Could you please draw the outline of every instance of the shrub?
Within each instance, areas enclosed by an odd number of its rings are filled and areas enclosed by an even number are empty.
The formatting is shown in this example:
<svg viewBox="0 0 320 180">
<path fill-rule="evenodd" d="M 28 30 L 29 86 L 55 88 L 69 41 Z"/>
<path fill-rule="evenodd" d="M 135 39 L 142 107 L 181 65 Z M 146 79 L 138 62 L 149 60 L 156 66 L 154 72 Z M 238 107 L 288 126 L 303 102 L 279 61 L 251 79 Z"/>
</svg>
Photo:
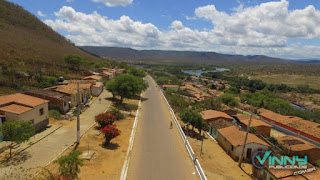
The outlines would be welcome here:
<svg viewBox="0 0 320 180">
<path fill-rule="evenodd" d="M 60 112 L 57 110 L 49 110 L 49 117 L 51 117 L 55 119 L 59 119 L 61 116 Z"/>
<path fill-rule="evenodd" d="M 238 106 L 238 101 L 236 100 L 234 95 L 227 93 L 224 94 L 220 96 L 220 97 L 223 103 L 229 106 L 233 107 Z"/>
<path fill-rule="evenodd" d="M 120 112 L 120 110 L 116 108 L 112 108 L 111 110 L 111 114 L 117 117 L 115 118 L 118 120 L 120 120 L 124 118 L 124 114 Z"/>
<path fill-rule="evenodd" d="M 108 146 L 109 145 L 111 140 L 116 137 L 120 135 L 121 132 L 118 128 L 117 130 L 116 124 L 112 124 L 114 125 L 108 125 L 101 129 L 100 128 L 101 133 L 103 133 L 105 137 L 105 141 L 104 146 Z"/>
<path fill-rule="evenodd" d="M 116 116 L 114 115 L 109 111 L 105 112 L 107 113 L 102 113 L 97 115 L 96 117 L 95 115 L 95 120 L 99 125 L 99 129 L 101 129 L 109 125 L 112 125 L 116 119 Z"/>
<path fill-rule="evenodd" d="M 83 164 L 83 160 L 79 158 L 79 154 L 80 156 L 82 153 L 81 151 L 75 150 L 77 151 L 72 151 L 69 155 L 63 156 L 56 160 L 55 162 L 59 164 L 58 173 L 59 171 L 59 178 L 64 179 L 78 179 L 78 174 L 80 171 L 80 166 L 84 165 Z"/>
</svg>

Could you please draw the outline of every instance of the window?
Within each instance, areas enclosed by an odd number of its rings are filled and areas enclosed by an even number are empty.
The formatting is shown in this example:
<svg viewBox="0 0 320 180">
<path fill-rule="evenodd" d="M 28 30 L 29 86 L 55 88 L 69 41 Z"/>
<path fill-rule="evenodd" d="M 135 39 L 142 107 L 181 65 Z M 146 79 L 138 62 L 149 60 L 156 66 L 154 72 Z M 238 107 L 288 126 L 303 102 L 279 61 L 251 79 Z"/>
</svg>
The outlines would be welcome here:
<svg viewBox="0 0 320 180">
<path fill-rule="evenodd" d="M 42 115 L 44 114 L 44 109 L 42 107 L 39 111 L 41 116 Z"/>
<path fill-rule="evenodd" d="M 234 146 L 232 144 L 231 146 L 231 150 L 233 151 L 234 150 Z"/>
</svg>

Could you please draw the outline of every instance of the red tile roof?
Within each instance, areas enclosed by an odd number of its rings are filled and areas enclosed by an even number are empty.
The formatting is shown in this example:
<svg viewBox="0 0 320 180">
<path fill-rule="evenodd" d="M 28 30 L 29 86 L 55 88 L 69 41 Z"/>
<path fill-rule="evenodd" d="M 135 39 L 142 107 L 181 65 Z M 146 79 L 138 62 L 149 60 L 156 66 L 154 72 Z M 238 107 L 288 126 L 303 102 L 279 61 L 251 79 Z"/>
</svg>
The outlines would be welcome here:
<svg viewBox="0 0 320 180">
<path fill-rule="evenodd" d="M 223 129 L 218 129 L 218 132 L 230 142 L 234 147 L 241 146 L 242 146 L 244 141 L 246 132 L 242 131 L 239 130 L 239 127 L 233 126 L 229 126 L 231 127 L 221 128 Z M 266 142 L 262 140 L 253 134 L 249 133 L 247 139 L 246 144 L 250 144 L 253 143 L 269 146 Z"/>
<path fill-rule="evenodd" d="M 33 108 L 28 107 L 20 105 L 15 104 L 11 104 L 7 106 L 0 107 L 0 110 L 7 112 L 9 112 L 17 114 L 21 114 L 28 111 L 32 110 Z"/>
<path fill-rule="evenodd" d="M 251 125 L 249 126 L 254 126 L 258 127 L 259 126 L 263 126 L 272 127 L 272 126 L 266 123 L 261 120 L 255 119 L 257 118 L 252 117 Z M 247 126 L 248 126 L 250 118 L 250 115 L 236 115 L 240 121 L 241 122 Z"/>
<path fill-rule="evenodd" d="M 16 104 L 20 104 L 25 105 L 31 107 L 35 107 L 41 104 L 49 102 L 48 100 L 43 99 L 31 96 L 24 94 L 19 93 L 17 94 L 9 95 L 5 96 L 1 96 L 0 99 L 0 106 L 2 105 L 14 103 Z"/>
<path fill-rule="evenodd" d="M 96 75 L 90 75 L 92 76 L 87 76 L 81 79 L 86 80 L 91 79 L 98 80 L 99 80 L 103 77 Z"/>
<path fill-rule="evenodd" d="M 226 119 L 235 120 L 232 117 L 225 113 L 220 111 L 212 110 L 205 110 L 207 111 L 203 111 L 199 114 L 201 114 L 203 119 L 207 121 L 211 119 L 225 118 Z"/>
</svg>

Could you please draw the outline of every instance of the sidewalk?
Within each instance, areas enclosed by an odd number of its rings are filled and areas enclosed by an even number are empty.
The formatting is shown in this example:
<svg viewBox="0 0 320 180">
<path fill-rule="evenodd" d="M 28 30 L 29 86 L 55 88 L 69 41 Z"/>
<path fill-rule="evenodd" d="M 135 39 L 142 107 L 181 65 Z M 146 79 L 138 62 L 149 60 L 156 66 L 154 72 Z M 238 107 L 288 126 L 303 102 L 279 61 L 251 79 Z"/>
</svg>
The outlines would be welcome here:
<svg viewBox="0 0 320 180">
<path fill-rule="evenodd" d="M 14 175 L 19 174 L 20 177 L 25 177 L 31 170 L 35 171 L 39 167 L 44 167 L 58 155 L 67 147 L 72 144 L 76 141 L 76 121 L 69 122 L 71 123 L 60 128 L 45 138 L 26 149 L 21 153 L 13 158 L 9 161 L 0 161 L 0 179 L 10 179 L 12 178 L 6 178 L 4 174 L 12 174 Z M 110 102 L 106 99 L 113 96 L 110 93 L 104 90 L 99 97 L 102 99 L 101 104 L 98 100 L 94 101 L 88 109 L 80 115 L 80 131 L 81 137 L 89 127 L 91 127 L 94 122 L 94 116 L 105 111 L 110 106 Z M 16 170 L 22 167 L 21 171 L 28 170 L 24 173 Z M 32 138 L 31 137 L 31 141 L 34 142 Z M 24 143 L 21 147 L 25 146 Z M 11 179 L 17 179 L 16 177 Z"/>
</svg>

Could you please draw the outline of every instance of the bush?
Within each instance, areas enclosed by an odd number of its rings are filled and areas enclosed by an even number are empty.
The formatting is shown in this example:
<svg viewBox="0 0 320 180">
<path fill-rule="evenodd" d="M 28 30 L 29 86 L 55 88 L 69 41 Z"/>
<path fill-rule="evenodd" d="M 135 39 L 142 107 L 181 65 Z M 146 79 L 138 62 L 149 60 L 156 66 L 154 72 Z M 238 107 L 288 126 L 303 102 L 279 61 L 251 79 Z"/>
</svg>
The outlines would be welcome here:
<svg viewBox="0 0 320 180">
<path fill-rule="evenodd" d="M 60 112 L 57 110 L 49 110 L 49 117 L 51 117 L 55 119 L 59 119 L 61 116 Z"/>
<path fill-rule="evenodd" d="M 229 106 L 233 107 L 238 106 L 238 103 L 240 103 L 236 100 L 234 95 L 227 93 L 224 94 L 220 96 L 220 97 L 223 103 Z"/>
<path fill-rule="evenodd" d="M 105 112 L 107 113 L 102 113 L 96 116 L 95 115 L 95 120 L 99 125 L 99 129 L 101 129 L 107 126 L 108 125 L 112 125 L 116 119 L 116 116 L 114 115 L 109 111 Z"/>
<path fill-rule="evenodd" d="M 100 128 L 101 133 L 103 133 L 105 137 L 105 141 L 104 146 L 107 147 L 109 145 L 111 140 L 116 137 L 120 135 L 121 132 L 118 128 L 117 130 L 116 124 L 112 124 L 114 125 L 108 125 L 101 129 Z"/>
<path fill-rule="evenodd" d="M 124 118 L 124 114 L 120 112 L 120 110 L 116 108 L 112 108 L 110 112 L 111 112 L 112 115 L 116 116 L 116 119 L 119 120 L 123 119 Z"/>
<path fill-rule="evenodd" d="M 80 166 L 84 165 L 83 164 L 83 160 L 78 157 L 83 153 L 81 151 L 75 150 L 77 151 L 72 151 L 69 155 L 63 156 L 56 160 L 55 163 L 58 163 L 59 165 L 58 171 L 60 176 L 63 179 L 78 179 L 78 173 L 80 173 Z"/>
</svg>

